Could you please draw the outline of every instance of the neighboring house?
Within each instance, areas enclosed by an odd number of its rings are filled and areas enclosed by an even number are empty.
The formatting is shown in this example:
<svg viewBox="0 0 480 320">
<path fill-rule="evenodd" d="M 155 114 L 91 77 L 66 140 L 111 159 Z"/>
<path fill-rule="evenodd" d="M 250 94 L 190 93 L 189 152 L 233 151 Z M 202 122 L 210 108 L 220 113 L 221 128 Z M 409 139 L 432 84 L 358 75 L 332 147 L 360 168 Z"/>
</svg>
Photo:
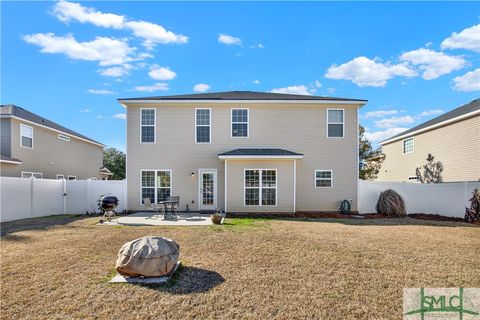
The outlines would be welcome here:
<svg viewBox="0 0 480 320">
<path fill-rule="evenodd" d="M 378 180 L 387 181 L 417 181 L 416 168 L 423 166 L 429 153 L 433 155 L 436 161 L 441 161 L 444 167 L 443 178 L 445 182 L 466 181 L 480 181 L 480 98 L 460 107 L 381 142 L 382 150 L 386 157 L 378 175 Z"/>
<path fill-rule="evenodd" d="M 234 91 L 228 92 L 122 99 L 118 100 L 127 110 L 127 172 L 129 209 L 138 210 L 143 209 L 142 200 L 149 197 L 154 203 L 164 200 L 170 195 L 180 197 L 180 209 L 199 210 L 223 210 L 227 212 L 248 213 L 254 212 L 277 213 L 337 211 L 342 200 L 352 200 L 352 210 L 357 211 L 358 153 L 358 109 L 368 101 L 363 100 L 284 94 Z"/>
<path fill-rule="evenodd" d="M 31 178 L 29 177 L 52 179 L 103 179 L 111 175 L 107 168 L 103 168 L 103 149 L 104 145 L 98 142 L 55 123 L 15 105 L 1 105 L 0 110 L 1 145 L 0 176 Z"/>
</svg>

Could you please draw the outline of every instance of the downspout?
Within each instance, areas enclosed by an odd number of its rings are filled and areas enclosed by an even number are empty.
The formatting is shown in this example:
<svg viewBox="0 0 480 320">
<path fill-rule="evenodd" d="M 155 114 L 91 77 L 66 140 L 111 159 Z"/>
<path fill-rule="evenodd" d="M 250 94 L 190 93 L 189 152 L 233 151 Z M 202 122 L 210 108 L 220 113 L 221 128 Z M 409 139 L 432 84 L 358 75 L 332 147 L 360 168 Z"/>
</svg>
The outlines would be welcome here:
<svg viewBox="0 0 480 320">
<path fill-rule="evenodd" d="M 225 201 L 224 208 L 224 212 L 227 213 L 227 197 L 227 180 L 228 182 L 227 175 L 228 168 L 227 163 L 227 159 L 225 159 L 224 172 L 225 181 L 224 184 L 224 203 Z"/>
<path fill-rule="evenodd" d="M 296 159 L 294 159 L 293 162 L 294 171 L 293 174 L 294 183 L 293 188 L 293 209 L 294 215 L 296 212 Z"/>
</svg>

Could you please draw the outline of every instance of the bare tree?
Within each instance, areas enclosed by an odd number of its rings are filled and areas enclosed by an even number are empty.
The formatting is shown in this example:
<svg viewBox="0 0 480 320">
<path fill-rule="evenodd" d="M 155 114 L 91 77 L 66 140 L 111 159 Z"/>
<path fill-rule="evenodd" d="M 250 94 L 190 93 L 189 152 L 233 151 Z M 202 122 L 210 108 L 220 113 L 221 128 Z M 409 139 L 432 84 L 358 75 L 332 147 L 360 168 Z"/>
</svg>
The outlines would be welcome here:
<svg viewBox="0 0 480 320">
<path fill-rule="evenodd" d="M 443 182 L 442 171 L 443 173 L 443 165 L 441 161 L 434 161 L 434 156 L 429 153 L 427 157 L 427 163 L 421 167 L 416 168 L 416 175 L 421 183 L 439 183 Z M 423 173 L 421 169 L 422 169 L 423 167 Z"/>
</svg>

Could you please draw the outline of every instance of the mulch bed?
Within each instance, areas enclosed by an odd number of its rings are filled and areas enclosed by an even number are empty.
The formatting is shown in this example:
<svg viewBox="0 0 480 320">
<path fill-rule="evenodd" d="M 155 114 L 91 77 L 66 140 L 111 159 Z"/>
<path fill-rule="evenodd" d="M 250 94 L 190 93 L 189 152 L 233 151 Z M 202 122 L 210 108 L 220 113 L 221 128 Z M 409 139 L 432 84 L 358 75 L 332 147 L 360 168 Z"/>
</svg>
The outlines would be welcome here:
<svg viewBox="0 0 480 320">
<path fill-rule="evenodd" d="M 408 214 L 408 217 L 425 220 L 443 221 L 458 222 L 465 222 L 464 218 L 442 216 L 437 214 L 431 214 L 417 213 L 415 214 Z"/>
</svg>

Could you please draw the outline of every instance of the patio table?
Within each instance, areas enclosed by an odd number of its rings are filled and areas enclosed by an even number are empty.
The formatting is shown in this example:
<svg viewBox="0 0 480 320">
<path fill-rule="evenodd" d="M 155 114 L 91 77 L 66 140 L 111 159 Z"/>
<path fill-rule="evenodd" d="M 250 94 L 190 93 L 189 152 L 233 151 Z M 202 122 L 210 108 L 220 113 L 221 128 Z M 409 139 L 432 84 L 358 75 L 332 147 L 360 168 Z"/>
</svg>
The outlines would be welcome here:
<svg viewBox="0 0 480 320">
<path fill-rule="evenodd" d="M 171 212 L 173 216 L 176 217 L 176 206 L 178 202 L 173 200 L 166 200 L 168 201 L 164 201 L 158 202 L 158 205 L 163 205 L 164 207 L 164 219 L 166 219 L 170 209 L 170 214 Z"/>
</svg>

